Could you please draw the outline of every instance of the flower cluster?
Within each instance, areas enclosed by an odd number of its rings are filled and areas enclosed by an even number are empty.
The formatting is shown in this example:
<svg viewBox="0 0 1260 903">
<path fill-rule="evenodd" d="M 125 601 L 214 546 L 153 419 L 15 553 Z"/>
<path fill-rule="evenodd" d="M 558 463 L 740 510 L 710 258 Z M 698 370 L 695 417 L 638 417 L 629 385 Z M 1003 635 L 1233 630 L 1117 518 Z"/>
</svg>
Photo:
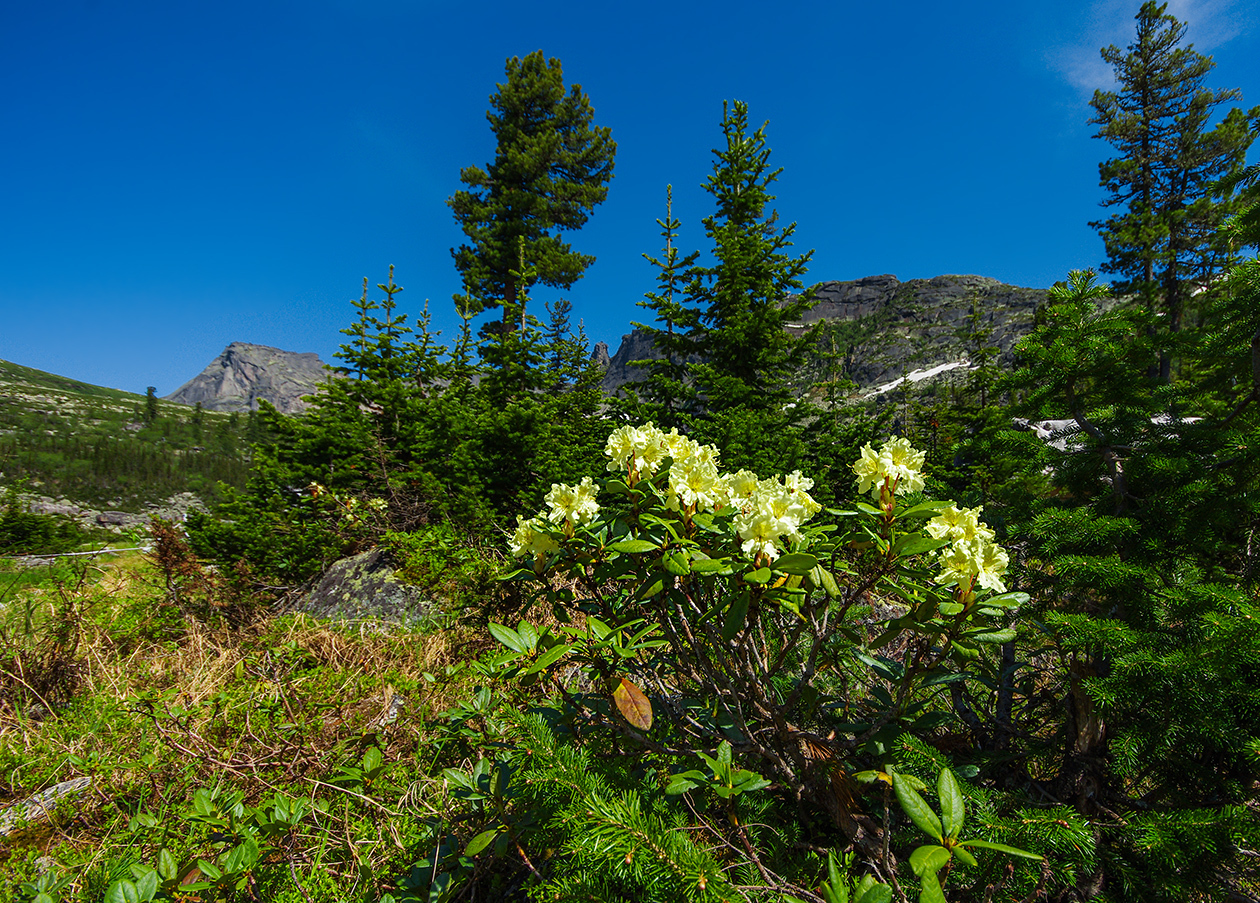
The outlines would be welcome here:
<svg viewBox="0 0 1260 903">
<path fill-rule="evenodd" d="M 594 520 L 600 507 L 596 499 L 598 489 L 594 485 L 592 480 L 588 475 L 578 485 L 553 484 L 544 500 L 551 510 L 546 516 L 547 520 L 556 524 L 563 524 L 567 522 L 573 526 L 581 526 Z"/>
<path fill-rule="evenodd" d="M 625 472 L 632 482 L 653 476 L 669 461 L 667 507 L 686 516 L 734 508 L 732 522 L 744 554 L 773 560 L 792 542 L 801 541 L 800 526 L 822 509 L 807 493 L 814 483 L 797 472 L 784 477 L 762 480 L 745 469 L 733 474 L 720 472 L 717 451 L 673 430 L 665 432 L 650 424 L 620 427 L 611 434 L 605 447 L 610 472 Z M 593 522 L 600 509 L 596 499 L 597 488 L 589 477 L 575 486 L 555 484 L 545 498 L 549 510 L 527 520 L 521 516 L 509 544 L 514 557 L 541 556 L 558 550 L 556 525 L 571 537 L 573 529 Z"/>
<path fill-rule="evenodd" d="M 786 477 L 758 480 L 746 470 L 727 478 L 732 490 L 732 503 L 740 509 L 733 521 L 741 541 L 741 549 L 746 555 L 763 556 L 772 562 L 786 545 L 784 541 L 797 542 L 801 541 L 800 526 L 821 510 L 821 506 L 807 493 L 814 483 L 796 471 Z M 738 485 L 740 492 L 734 491 Z"/>
<path fill-rule="evenodd" d="M 969 509 L 952 506 L 931 519 L 925 529 L 932 538 L 949 540 L 950 545 L 942 549 L 939 561 L 943 571 L 935 578 L 939 584 L 956 580 L 962 585 L 976 585 L 997 592 L 1005 592 L 1005 586 L 1002 580 L 1009 564 L 1009 556 L 994 542 L 995 534 L 993 530 L 979 521 L 980 508 Z"/>
<path fill-rule="evenodd" d="M 527 556 L 538 557 L 547 555 L 558 550 L 559 545 L 551 534 L 546 520 L 538 515 L 527 520 L 519 514 L 517 518 L 518 523 L 513 535 L 509 541 L 509 548 L 513 557 L 520 558 Z"/>
<path fill-rule="evenodd" d="M 859 480 L 859 492 L 864 494 L 868 492 L 878 501 L 886 488 L 891 496 L 921 491 L 924 485 L 922 470 L 926 453 L 914 449 L 906 438 L 889 439 L 877 453 L 868 443 L 861 450 L 861 458 L 851 466 Z"/>
</svg>

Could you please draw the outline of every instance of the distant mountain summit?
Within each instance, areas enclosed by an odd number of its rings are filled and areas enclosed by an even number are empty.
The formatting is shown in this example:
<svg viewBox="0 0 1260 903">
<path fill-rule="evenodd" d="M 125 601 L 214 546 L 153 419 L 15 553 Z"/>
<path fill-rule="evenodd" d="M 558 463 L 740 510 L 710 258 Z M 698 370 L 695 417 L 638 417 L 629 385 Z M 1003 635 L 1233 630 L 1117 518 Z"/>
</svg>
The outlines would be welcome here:
<svg viewBox="0 0 1260 903">
<path fill-rule="evenodd" d="M 302 413 L 310 406 L 305 397 L 315 394 L 319 385 L 327 380 L 330 372 L 316 353 L 297 353 L 249 343 L 233 342 L 198 375 L 167 396 L 166 400 L 193 406 L 199 402 L 207 410 L 231 412 L 257 410 L 260 401 L 266 400 L 284 414 Z"/>
</svg>

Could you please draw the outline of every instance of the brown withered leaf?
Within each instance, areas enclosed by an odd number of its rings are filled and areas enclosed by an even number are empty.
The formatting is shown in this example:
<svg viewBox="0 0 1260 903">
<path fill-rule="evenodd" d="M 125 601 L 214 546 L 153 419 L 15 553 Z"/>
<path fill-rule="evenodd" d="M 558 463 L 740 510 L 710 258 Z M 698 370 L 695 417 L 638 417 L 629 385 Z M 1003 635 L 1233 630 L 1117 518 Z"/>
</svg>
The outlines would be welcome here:
<svg viewBox="0 0 1260 903">
<path fill-rule="evenodd" d="M 613 694 L 613 699 L 619 710 L 629 723 L 640 730 L 649 730 L 652 724 L 653 716 L 650 700 L 646 696 L 636 685 L 622 677 Z"/>
</svg>

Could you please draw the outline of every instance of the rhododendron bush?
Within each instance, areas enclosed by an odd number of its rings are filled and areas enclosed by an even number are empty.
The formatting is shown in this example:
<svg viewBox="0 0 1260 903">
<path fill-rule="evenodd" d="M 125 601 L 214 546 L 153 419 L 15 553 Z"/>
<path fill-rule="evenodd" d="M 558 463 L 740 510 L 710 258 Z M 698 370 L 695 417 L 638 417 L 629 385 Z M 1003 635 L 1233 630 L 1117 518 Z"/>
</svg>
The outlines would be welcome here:
<svg viewBox="0 0 1260 903">
<path fill-rule="evenodd" d="M 606 724 L 643 748 L 688 760 L 728 743 L 742 763 L 773 781 L 805 806 L 830 798 L 826 762 L 882 761 L 900 734 L 930 732 L 933 697 L 966 669 L 984 668 L 981 647 L 1014 638 L 1009 621 L 1025 595 L 1005 592 L 1006 555 L 976 510 L 922 497 L 924 456 L 901 438 L 864 450 L 852 469 L 862 498 L 850 508 L 825 510 L 809 495 L 814 483 L 801 472 L 764 477 L 746 471 L 724 472 L 716 449 L 649 424 L 619 428 L 608 438 L 606 479 L 552 487 L 542 513 L 520 521 L 509 546 L 521 565 L 507 577 L 530 587 L 561 623 L 552 629 L 492 627 L 511 649 L 510 665 L 532 682 L 546 675 L 581 719 Z"/>
</svg>

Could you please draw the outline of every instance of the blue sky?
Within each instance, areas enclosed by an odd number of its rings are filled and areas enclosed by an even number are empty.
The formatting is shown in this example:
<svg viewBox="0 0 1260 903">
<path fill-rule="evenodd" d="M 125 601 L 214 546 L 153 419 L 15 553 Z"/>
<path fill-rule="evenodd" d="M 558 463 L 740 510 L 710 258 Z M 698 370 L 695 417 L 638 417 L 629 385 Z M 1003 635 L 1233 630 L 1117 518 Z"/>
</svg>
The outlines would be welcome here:
<svg viewBox="0 0 1260 903">
<path fill-rule="evenodd" d="M 404 311 L 415 314 L 428 298 L 435 326 L 452 338 L 457 322 L 450 299 L 460 286 L 448 251 L 463 239 L 444 201 L 458 189 L 460 168 L 492 160 L 494 144 L 484 115 L 507 58 L 539 49 L 562 60 L 567 83 L 580 83 L 619 146 L 610 196 L 572 243 L 599 260 L 568 295 L 591 340 L 616 343 L 645 312 L 635 306 L 655 277 L 640 255 L 657 252 L 667 184 L 672 183 L 684 246 L 705 247 L 700 220 L 711 208 L 699 185 L 711 168 L 724 98 L 745 100 L 755 121 L 767 121 L 773 163 L 783 168 L 776 205 L 784 222 L 797 222 L 797 248 L 814 250 L 812 282 L 891 272 L 902 279 L 969 272 L 1039 288 L 1102 259 L 1101 243 L 1086 222 L 1099 217 L 1097 165 L 1110 151 L 1090 134 L 1088 97 L 1111 81 L 1097 49 L 1131 42 L 1139 0 L 1062 0 L 1056 3 L 960 2 L 855 3 L 645 2 L 633 4 L 296 1 L 8 3 L 0 9 L 0 358 L 108 386 L 166 394 L 197 373 L 232 340 L 333 356 L 365 275 L 375 285 L 394 263 Z M 1241 88 L 1248 106 L 1260 103 L 1260 0 L 1177 0 L 1169 9 L 1190 25 L 1189 40 L 1217 60 L 1210 86 Z"/>
</svg>

